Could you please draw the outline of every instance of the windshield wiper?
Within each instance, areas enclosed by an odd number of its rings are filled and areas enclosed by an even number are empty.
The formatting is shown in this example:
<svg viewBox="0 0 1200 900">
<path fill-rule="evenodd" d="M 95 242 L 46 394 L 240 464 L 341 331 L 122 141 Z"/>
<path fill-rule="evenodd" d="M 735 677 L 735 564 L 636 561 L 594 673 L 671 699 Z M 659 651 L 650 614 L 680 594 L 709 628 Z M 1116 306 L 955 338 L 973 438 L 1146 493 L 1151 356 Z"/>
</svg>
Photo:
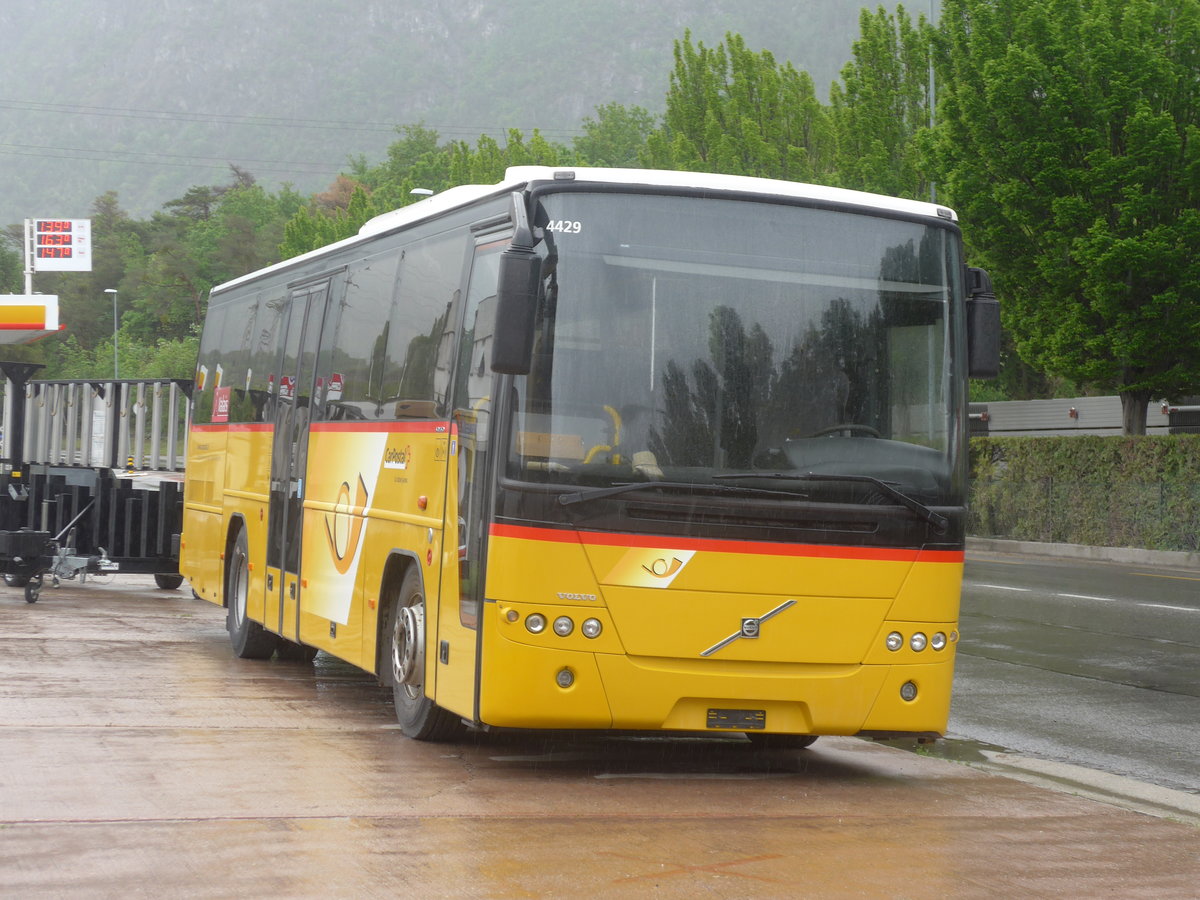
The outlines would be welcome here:
<svg viewBox="0 0 1200 900">
<path fill-rule="evenodd" d="M 576 491 L 558 495 L 558 504 L 565 506 L 647 489 L 664 489 L 696 492 L 761 496 L 794 500 L 802 498 L 794 492 L 766 490 L 725 485 L 685 482 L 648 481 L 627 483 L 607 487 Z"/>
<path fill-rule="evenodd" d="M 871 484 L 895 501 L 933 526 L 940 532 L 944 532 L 949 524 L 949 519 L 904 493 L 890 483 L 872 476 L 856 474 L 833 474 L 774 472 L 748 472 L 714 475 L 714 480 L 723 479 L 759 479 L 831 482 L 851 482 Z"/>
</svg>

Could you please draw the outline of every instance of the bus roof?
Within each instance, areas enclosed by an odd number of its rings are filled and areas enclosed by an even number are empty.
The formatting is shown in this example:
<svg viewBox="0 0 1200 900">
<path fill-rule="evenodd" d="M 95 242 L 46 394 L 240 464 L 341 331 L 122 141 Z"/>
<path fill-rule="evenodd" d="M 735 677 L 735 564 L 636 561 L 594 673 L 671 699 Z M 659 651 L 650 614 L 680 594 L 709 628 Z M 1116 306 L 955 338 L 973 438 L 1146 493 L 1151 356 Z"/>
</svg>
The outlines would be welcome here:
<svg viewBox="0 0 1200 900">
<path fill-rule="evenodd" d="M 580 182 L 688 189 L 793 198 L 823 204 L 840 205 L 954 222 L 958 219 L 953 211 L 937 204 L 827 186 L 746 176 L 648 169 L 530 166 L 515 166 L 507 169 L 503 180 L 493 185 L 464 185 L 451 188 L 412 204 L 377 216 L 366 222 L 357 234 L 338 242 L 215 286 L 213 292 L 222 291 L 253 277 L 295 265 L 330 251 L 485 199 L 519 190 L 534 182 Z"/>
</svg>

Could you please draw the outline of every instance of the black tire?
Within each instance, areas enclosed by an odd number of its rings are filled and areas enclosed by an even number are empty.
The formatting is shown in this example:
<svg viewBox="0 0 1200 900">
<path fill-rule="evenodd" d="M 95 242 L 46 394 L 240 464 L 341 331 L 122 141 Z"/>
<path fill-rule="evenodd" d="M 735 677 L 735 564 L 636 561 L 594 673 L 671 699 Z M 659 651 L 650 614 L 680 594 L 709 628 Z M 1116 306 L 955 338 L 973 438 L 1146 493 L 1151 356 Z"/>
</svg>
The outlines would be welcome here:
<svg viewBox="0 0 1200 900">
<path fill-rule="evenodd" d="M 258 624 L 247 618 L 246 611 L 248 592 L 248 544 L 244 529 L 238 534 L 227 560 L 225 591 L 225 598 L 227 609 L 227 627 L 234 653 L 237 657 L 247 659 L 269 659 L 277 648 L 278 638 Z"/>
<path fill-rule="evenodd" d="M 25 576 L 5 574 L 3 578 L 5 584 L 10 587 L 24 588 L 29 582 L 29 577 Z"/>
<path fill-rule="evenodd" d="M 413 739 L 423 741 L 444 741 L 459 737 L 465 732 L 461 719 L 438 706 L 424 693 L 424 680 L 426 636 L 424 597 L 419 574 L 415 568 L 409 568 L 388 607 L 383 637 L 387 652 L 383 661 L 387 683 L 391 684 L 397 719 L 404 734 Z"/>
<path fill-rule="evenodd" d="M 24 586 L 24 596 L 27 603 L 31 604 L 36 603 L 39 598 L 43 582 L 43 577 L 40 575 L 31 577 L 27 580 Z"/>
<path fill-rule="evenodd" d="M 164 590 L 174 590 L 179 588 L 182 584 L 184 579 L 182 575 L 167 573 L 157 573 L 154 577 L 157 587 Z"/>
<path fill-rule="evenodd" d="M 816 741 L 818 736 L 814 735 L 762 733 L 757 733 L 745 732 L 746 736 L 755 749 L 770 750 L 799 750 L 808 748 Z"/>
</svg>

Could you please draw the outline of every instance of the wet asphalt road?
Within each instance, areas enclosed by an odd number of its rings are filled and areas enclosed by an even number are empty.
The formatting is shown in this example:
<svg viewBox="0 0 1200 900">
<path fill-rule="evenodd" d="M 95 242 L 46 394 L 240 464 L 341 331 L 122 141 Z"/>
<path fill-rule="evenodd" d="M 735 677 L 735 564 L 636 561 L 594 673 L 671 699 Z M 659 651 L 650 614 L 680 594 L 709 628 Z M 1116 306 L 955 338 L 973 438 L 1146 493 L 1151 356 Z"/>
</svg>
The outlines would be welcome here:
<svg viewBox="0 0 1200 900">
<path fill-rule="evenodd" d="M 975 552 L 968 554 L 950 736 L 1039 757 L 1093 768 L 1180 790 L 1200 793 L 1200 571 Z"/>
<path fill-rule="evenodd" d="M 1069 897 L 1194 898 L 1200 879 L 1200 827 L 1041 788 L 942 759 L 847 738 L 824 738 L 806 752 L 755 752 L 739 741 L 609 738 L 564 734 L 509 734 L 449 745 L 415 743 L 398 734 L 388 701 L 370 677 L 321 654 L 314 665 L 234 660 L 219 609 L 182 591 L 158 591 L 145 579 L 124 575 L 112 584 L 67 585 L 29 606 L 17 590 L 0 589 L 0 895 L 14 897 L 709 897 Z"/>
</svg>

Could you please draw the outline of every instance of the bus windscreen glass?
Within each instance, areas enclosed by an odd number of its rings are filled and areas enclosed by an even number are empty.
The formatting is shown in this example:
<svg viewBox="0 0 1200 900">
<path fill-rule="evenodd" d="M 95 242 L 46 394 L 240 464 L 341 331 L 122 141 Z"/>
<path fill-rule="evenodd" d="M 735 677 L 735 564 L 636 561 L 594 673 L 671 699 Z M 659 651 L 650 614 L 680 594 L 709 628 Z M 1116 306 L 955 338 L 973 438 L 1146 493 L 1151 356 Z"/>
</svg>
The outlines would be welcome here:
<svg viewBox="0 0 1200 900">
<path fill-rule="evenodd" d="M 643 480 L 728 485 L 745 476 L 764 489 L 808 497 L 831 488 L 797 475 L 876 477 L 923 504 L 960 503 L 952 376 L 952 299 L 961 292 L 957 234 L 952 228 L 865 213 L 776 203 L 677 196 L 574 191 L 543 196 L 536 218 L 545 231 L 542 288 L 531 373 L 516 379 L 507 476 L 520 481 L 595 487 L 614 486 Z"/>
</svg>

